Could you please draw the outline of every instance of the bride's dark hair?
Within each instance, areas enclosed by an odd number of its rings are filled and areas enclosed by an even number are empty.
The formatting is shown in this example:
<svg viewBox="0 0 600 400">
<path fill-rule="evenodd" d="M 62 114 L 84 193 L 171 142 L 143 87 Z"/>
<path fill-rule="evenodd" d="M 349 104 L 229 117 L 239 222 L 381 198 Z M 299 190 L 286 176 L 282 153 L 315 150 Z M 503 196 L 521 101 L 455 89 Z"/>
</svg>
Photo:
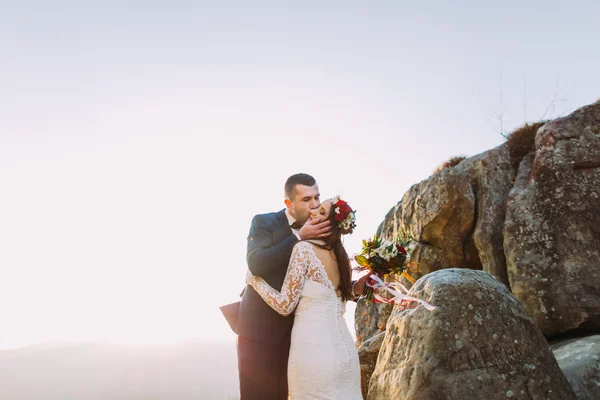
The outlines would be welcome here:
<svg viewBox="0 0 600 400">
<path fill-rule="evenodd" d="M 349 257 L 341 241 L 342 234 L 337 222 L 334 218 L 336 214 L 335 211 L 335 205 L 332 204 L 328 218 L 331 224 L 331 235 L 325 241 L 325 245 L 315 244 L 319 247 L 329 250 L 333 249 L 338 266 L 340 277 L 340 283 L 337 289 L 340 290 L 342 299 L 346 301 L 354 297 L 351 291 L 351 267 Z"/>
</svg>

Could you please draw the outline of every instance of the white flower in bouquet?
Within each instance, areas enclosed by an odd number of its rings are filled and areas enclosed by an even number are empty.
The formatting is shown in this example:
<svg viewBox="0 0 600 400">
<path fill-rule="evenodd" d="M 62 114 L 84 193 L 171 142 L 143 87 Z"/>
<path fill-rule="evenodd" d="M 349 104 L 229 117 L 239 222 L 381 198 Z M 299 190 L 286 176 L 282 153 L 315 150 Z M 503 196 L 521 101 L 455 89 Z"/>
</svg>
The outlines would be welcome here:
<svg viewBox="0 0 600 400">
<path fill-rule="evenodd" d="M 374 250 L 374 254 L 380 257 L 386 261 L 390 261 L 390 260 L 398 255 L 396 247 L 393 243 L 387 240 L 383 240 L 380 246 Z"/>
</svg>

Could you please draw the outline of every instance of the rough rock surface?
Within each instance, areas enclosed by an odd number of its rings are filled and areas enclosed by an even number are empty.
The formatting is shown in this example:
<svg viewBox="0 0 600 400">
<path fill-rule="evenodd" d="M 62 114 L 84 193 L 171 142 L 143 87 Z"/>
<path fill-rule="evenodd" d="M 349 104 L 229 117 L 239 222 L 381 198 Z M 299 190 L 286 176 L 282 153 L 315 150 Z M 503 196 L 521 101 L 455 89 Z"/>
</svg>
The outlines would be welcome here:
<svg viewBox="0 0 600 400">
<path fill-rule="evenodd" d="M 393 207 L 392 207 L 382 222 L 379 226 L 376 233 L 377 236 L 385 238 L 392 240 L 396 238 L 400 230 L 402 223 L 401 217 L 402 213 L 402 201 L 400 201 Z"/>
<path fill-rule="evenodd" d="M 551 347 L 559 366 L 567 378 L 573 388 L 578 400 L 596 400 L 600 399 L 600 334 L 582 338 L 569 340 L 552 346 Z"/>
<path fill-rule="evenodd" d="M 513 179 L 517 172 L 511 162 L 511 156 L 507 145 L 503 145 L 477 156 L 471 158 L 465 165 L 469 172 L 476 196 L 476 221 L 473 233 L 473 242 L 476 253 L 472 258 L 478 256 L 483 270 L 497 277 L 502 282 L 508 285 L 508 278 L 506 268 L 506 261 L 503 248 L 503 225 L 506 214 L 506 201 L 511 188 Z"/>
<path fill-rule="evenodd" d="M 444 169 L 426 180 L 410 188 L 402 199 L 402 227 L 411 230 L 417 242 L 411 256 L 411 261 L 420 263 L 421 275 L 440 269 L 457 267 L 483 270 L 497 277 L 504 283 L 508 285 L 506 262 L 503 249 L 503 228 L 506 210 L 506 201 L 516 170 L 512 163 L 509 146 L 505 144 L 494 149 L 462 161 L 458 166 Z"/>
<path fill-rule="evenodd" d="M 545 335 L 549 336 L 577 329 L 598 331 L 600 327 L 600 104 L 596 103 L 578 110 L 566 117 L 546 123 L 536 134 L 535 152 L 529 154 L 521 163 L 515 184 L 509 195 L 504 234 L 504 247 L 511 290 L 521 302 Z"/>
<path fill-rule="evenodd" d="M 418 243 L 411 255 L 411 261 L 417 261 L 423 274 L 452 266 L 461 266 L 464 262 L 464 243 L 473 230 L 475 214 L 474 208 L 475 202 L 474 194 L 470 184 L 455 168 L 447 168 L 429 179 L 413 186 L 404 196 L 402 202 L 402 214 L 403 226 L 411 230 L 413 237 Z"/>
<path fill-rule="evenodd" d="M 558 365 L 544 337 L 520 304 L 502 283 L 486 272 L 466 269 L 445 269 L 427 275 L 415 283 L 410 292 L 413 296 L 427 300 L 438 308 L 430 312 L 422 307 L 405 310 L 395 308 L 388 321 L 388 327 L 375 370 L 370 380 L 368 399 L 428 400 L 437 399 L 457 400 L 472 399 L 534 399 L 575 400 L 575 394 Z"/>
<path fill-rule="evenodd" d="M 387 321 L 393 309 L 393 305 L 389 304 L 381 304 L 373 303 L 367 304 L 365 300 L 362 299 L 357 302 L 355 313 L 355 321 L 356 343 L 357 347 L 361 346 L 364 342 L 376 335 L 386 330 Z"/>
<path fill-rule="evenodd" d="M 379 352 L 385 336 L 385 330 L 366 340 L 358 349 L 361 372 L 361 387 L 363 398 L 367 398 L 367 393 L 369 385 L 369 381 L 375 368 Z"/>
</svg>

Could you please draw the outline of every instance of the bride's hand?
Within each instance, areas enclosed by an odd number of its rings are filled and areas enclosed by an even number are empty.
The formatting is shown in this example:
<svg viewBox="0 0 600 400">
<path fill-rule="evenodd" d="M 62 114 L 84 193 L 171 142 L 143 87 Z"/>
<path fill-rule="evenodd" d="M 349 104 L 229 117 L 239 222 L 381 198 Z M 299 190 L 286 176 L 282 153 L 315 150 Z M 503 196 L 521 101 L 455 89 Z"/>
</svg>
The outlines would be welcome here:
<svg viewBox="0 0 600 400">
<path fill-rule="evenodd" d="M 369 279 L 373 273 L 374 272 L 369 272 L 357 280 L 352 287 L 353 291 L 354 291 L 353 295 L 358 296 L 360 296 L 364 291 L 366 287 L 366 283 Z"/>
</svg>

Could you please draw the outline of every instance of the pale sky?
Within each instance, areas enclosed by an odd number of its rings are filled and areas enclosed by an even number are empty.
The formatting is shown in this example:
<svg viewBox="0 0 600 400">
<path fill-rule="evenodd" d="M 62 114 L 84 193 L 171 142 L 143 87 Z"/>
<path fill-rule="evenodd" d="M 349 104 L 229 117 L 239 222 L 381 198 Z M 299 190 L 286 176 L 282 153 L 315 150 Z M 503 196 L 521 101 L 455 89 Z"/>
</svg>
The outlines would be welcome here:
<svg viewBox="0 0 600 400">
<path fill-rule="evenodd" d="M 0 321 L 0 350 L 53 340 L 109 340 L 140 343 L 203 339 L 234 339 L 217 306 L 236 300 L 244 280 L 246 237 L 253 214 L 283 209 L 284 179 L 296 172 L 308 172 L 317 178 L 323 198 L 340 193 L 357 211 L 358 230 L 344 242 L 350 254 L 360 251 L 360 240 L 371 236 L 386 214 L 412 185 L 428 177 L 438 164 L 455 155 L 472 156 L 503 143 L 497 116 L 501 113 L 505 131 L 529 121 L 563 115 L 600 97 L 600 55 L 598 51 L 600 1 L 506 1 L 502 2 L 456 1 L 301 2 L 294 5 L 277 2 L 0 1 Z M 346 316 L 352 325 L 352 306 Z"/>
</svg>

